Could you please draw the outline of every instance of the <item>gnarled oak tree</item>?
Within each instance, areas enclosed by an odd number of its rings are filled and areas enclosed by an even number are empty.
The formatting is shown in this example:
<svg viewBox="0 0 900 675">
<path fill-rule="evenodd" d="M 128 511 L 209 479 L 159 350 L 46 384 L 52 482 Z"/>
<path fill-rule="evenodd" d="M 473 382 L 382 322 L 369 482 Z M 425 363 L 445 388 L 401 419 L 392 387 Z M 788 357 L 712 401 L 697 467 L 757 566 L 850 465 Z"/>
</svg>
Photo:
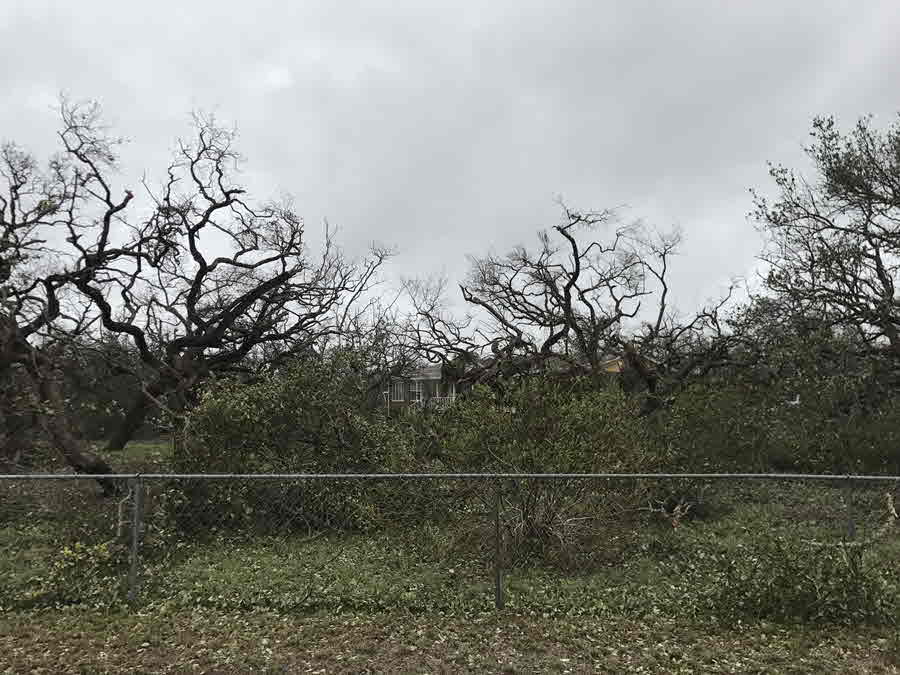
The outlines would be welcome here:
<svg viewBox="0 0 900 675">
<path fill-rule="evenodd" d="M 195 116 L 194 139 L 181 143 L 161 185 L 154 187 L 146 180 L 142 197 L 115 185 L 118 141 L 101 126 L 98 105 L 62 103 L 61 152 L 42 170 L 31 156 L 10 143 L 3 150 L 5 193 L 0 199 L 0 281 L 3 285 L 3 331 L 0 335 L 0 367 L 27 369 L 43 402 L 51 407 L 41 416 L 53 440 L 76 470 L 103 473 L 109 468 L 75 439 L 65 421 L 65 406 L 52 357 L 53 341 L 90 336 L 119 339 L 132 346 L 141 365 L 133 371 L 143 387 L 107 444 L 108 449 L 122 448 L 157 404 L 184 407 L 198 383 L 215 374 L 239 370 L 250 357 L 258 365 L 315 349 L 319 343 L 359 318 L 371 301 L 367 294 L 388 251 L 375 246 L 363 261 L 346 259 L 327 230 L 321 253 L 313 254 L 306 245 L 304 225 L 288 201 L 254 203 L 233 177 L 239 158 L 233 147 L 234 134 L 205 117 Z"/>
</svg>

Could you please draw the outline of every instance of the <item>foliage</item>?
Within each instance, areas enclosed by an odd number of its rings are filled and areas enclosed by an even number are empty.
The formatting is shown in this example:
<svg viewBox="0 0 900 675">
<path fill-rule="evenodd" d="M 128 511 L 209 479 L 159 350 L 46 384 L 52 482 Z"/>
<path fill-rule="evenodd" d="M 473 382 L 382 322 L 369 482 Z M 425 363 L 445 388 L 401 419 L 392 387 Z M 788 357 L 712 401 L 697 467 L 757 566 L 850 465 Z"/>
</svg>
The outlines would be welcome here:
<svg viewBox="0 0 900 675">
<path fill-rule="evenodd" d="M 711 615 L 729 624 L 745 620 L 769 620 L 781 623 L 803 622 L 851 625 L 865 623 L 895 624 L 900 610 L 896 571 L 884 566 L 884 560 L 874 553 L 868 545 L 839 544 L 827 545 L 763 533 L 754 542 L 728 549 L 710 543 L 698 549 L 687 565 L 704 586 L 698 608 L 701 614 Z"/>
<path fill-rule="evenodd" d="M 17 612 L 0 615 L 0 649 L 10 672 L 248 672 L 271 673 L 322 671 L 339 673 L 372 672 L 538 673 L 595 672 L 692 674 L 713 672 L 818 674 L 823 673 L 896 673 L 900 663 L 900 639 L 891 629 L 858 627 L 836 631 L 829 627 L 783 627 L 764 622 L 745 624 L 732 630 L 712 629 L 661 614 L 637 621 L 627 616 L 559 617 L 549 622 L 541 613 L 515 610 L 458 612 L 423 617 L 404 611 L 345 610 L 312 616 L 262 610 L 230 610 L 162 607 L 143 612 L 73 610 L 65 612 Z"/>
<path fill-rule="evenodd" d="M 861 489 L 854 498 L 860 543 L 843 543 L 844 488 L 780 483 L 715 483 L 702 497 L 710 505 L 701 518 L 676 520 L 668 512 L 642 509 L 635 513 L 605 509 L 622 495 L 605 480 L 580 493 L 569 481 L 557 481 L 553 496 L 561 506 L 549 532 L 576 545 L 532 537 L 538 551 L 513 537 L 524 521 L 514 486 L 507 481 L 500 505 L 501 553 L 508 608 L 517 615 L 592 620 L 622 618 L 644 623 L 664 617 L 691 625 L 725 628 L 767 621 L 785 624 L 892 624 L 898 615 L 897 521 L 885 521 L 884 491 Z M 308 532 L 300 516 L 279 523 L 263 495 L 237 490 L 230 494 L 264 516 L 230 522 L 226 494 L 213 491 L 203 537 L 178 526 L 169 516 L 187 504 L 189 495 L 175 483 L 147 479 L 143 538 L 140 550 L 138 601 L 143 611 L 198 609 L 224 613 L 270 611 L 283 615 L 350 611 L 368 614 L 387 611 L 426 613 L 431 617 L 492 610 L 494 554 L 492 502 L 482 503 L 481 481 L 393 481 L 389 490 L 363 495 L 366 505 L 385 505 L 392 494 L 411 509 L 365 532 L 345 521 L 334 520 L 323 530 Z M 128 567 L 127 536 L 111 542 L 117 514 L 90 484 L 55 482 L 22 484 L 4 504 L 0 537 L 0 584 L 8 591 L 1 600 L 4 612 L 68 604 L 112 608 L 120 604 Z M 584 516 L 603 516 L 595 533 L 576 529 Z M 428 483 L 428 503 L 408 497 L 408 487 Z M 128 508 L 118 511 L 118 522 L 130 519 Z M 441 488 L 448 483 L 457 486 L 455 495 Z M 212 482 L 240 486 L 240 480 Z"/>
<path fill-rule="evenodd" d="M 110 338 L 93 340 L 85 336 L 72 336 L 55 355 L 56 362 L 64 364 L 63 386 L 70 413 L 82 437 L 94 440 L 104 439 L 121 423 L 125 410 L 141 393 L 141 378 L 147 376 L 136 351 L 121 340 Z M 155 432 L 153 419 L 148 419 L 141 435 L 145 436 Z"/>
<path fill-rule="evenodd" d="M 128 564 L 128 548 L 124 541 L 111 540 L 94 543 L 87 543 L 80 541 L 61 547 L 53 558 L 45 577 L 39 578 L 39 583 L 33 599 L 56 606 L 74 604 L 86 605 L 97 608 L 114 606 L 125 601 L 124 579 Z"/>
<path fill-rule="evenodd" d="M 412 421 L 424 459 L 451 471 L 522 473 L 579 473 L 653 470 L 664 466 L 664 459 L 647 426 L 639 419 L 639 402 L 613 386 L 603 386 L 588 378 L 554 380 L 547 378 L 514 379 L 500 396 L 480 386 L 449 409 Z M 598 563 L 594 543 L 609 534 L 609 528 L 624 527 L 619 514 L 647 496 L 642 490 L 629 487 L 597 490 L 597 486 L 582 482 L 526 480 L 485 487 L 481 494 L 481 507 L 490 511 L 498 498 L 505 516 L 508 552 L 512 560 L 529 557 L 573 566 Z"/>
<path fill-rule="evenodd" d="M 324 357 L 298 360 L 249 384 L 231 380 L 209 389 L 188 419 L 182 452 L 176 458 L 176 468 L 186 472 L 271 473 L 368 473 L 412 467 L 412 450 L 402 430 L 386 418 L 380 409 L 369 409 L 367 379 L 353 353 L 338 350 Z M 194 486 L 191 504 L 201 497 L 197 490 L 206 491 L 202 498 L 217 520 L 269 519 L 279 523 L 301 512 L 309 527 L 320 527 L 332 522 L 354 527 L 370 526 L 377 518 L 372 495 L 366 496 L 367 487 L 358 484 L 329 487 L 318 484 L 285 488 L 255 484 L 240 486 Z M 268 510 L 248 511 L 249 504 L 267 504 Z M 196 506 L 191 505 L 186 517 L 195 519 Z"/>
<path fill-rule="evenodd" d="M 865 381 L 837 373 L 829 376 L 787 378 L 774 385 L 764 385 L 745 380 L 723 381 L 695 385 L 687 389 L 656 423 L 665 442 L 676 451 L 670 455 L 670 469 L 696 471 L 792 471 L 822 473 L 897 473 L 900 469 L 900 459 L 895 452 L 900 436 L 896 421 L 900 406 L 900 397 L 893 395 L 873 405 L 861 403 L 867 386 Z"/>
<path fill-rule="evenodd" d="M 0 376 L 0 430 L 0 466 L 12 470 L 17 467 L 30 465 L 34 459 L 35 416 L 37 407 L 27 378 L 21 368 L 7 368 Z"/>
<path fill-rule="evenodd" d="M 644 470 L 664 465 L 648 429 L 639 417 L 638 402 L 613 386 L 603 387 L 586 378 L 555 380 L 548 378 L 529 378 L 512 383 L 507 391 L 499 398 L 490 390 L 480 386 L 444 413 L 431 417 L 428 429 L 433 447 L 445 465 L 456 470 L 519 472 L 603 472 Z"/>
<path fill-rule="evenodd" d="M 367 410 L 366 378 L 350 353 L 336 352 L 325 357 L 298 360 L 249 384 L 230 379 L 207 390 L 196 409 L 191 414 L 186 427 L 186 452 L 176 459 L 179 469 L 190 471 L 243 472 L 367 472 L 399 465 L 408 455 L 408 448 L 379 410 Z"/>
<path fill-rule="evenodd" d="M 900 237 L 896 226 L 900 205 L 897 199 L 897 177 L 900 173 L 900 121 L 883 130 L 873 129 L 870 118 L 861 119 L 850 133 L 842 133 L 833 118 L 816 118 L 807 152 L 816 174 L 813 182 L 781 166 L 773 167 L 770 172 L 778 192 L 775 201 L 756 195 L 756 216 L 770 243 L 763 257 L 769 264 L 767 287 L 794 308 L 794 313 L 815 318 L 820 325 L 841 328 L 859 337 L 861 345 L 870 356 L 885 355 L 896 363 L 900 350 L 900 317 L 895 288 L 900 270 Z"/>
</svg>

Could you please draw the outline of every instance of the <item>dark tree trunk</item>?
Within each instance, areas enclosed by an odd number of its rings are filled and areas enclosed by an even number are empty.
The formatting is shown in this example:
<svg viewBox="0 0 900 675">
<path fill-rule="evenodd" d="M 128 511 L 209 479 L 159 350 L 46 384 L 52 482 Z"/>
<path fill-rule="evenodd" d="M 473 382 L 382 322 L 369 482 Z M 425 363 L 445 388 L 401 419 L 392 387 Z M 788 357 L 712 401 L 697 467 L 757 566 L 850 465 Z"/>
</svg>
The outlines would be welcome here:
<svg viewBox="0 0 900 675">
<path fill-rule="evenodd" d="M 41 399 L 50 405 L 51 410 L 39 415 L 40 424 L 53 444 L 61 453 L 69 465 L 78 473 L 100 476 L 113 473 L 111 467 L 102 459 L 88 450 L 85 443 L 72 430 L 65 415 L 64 399 L 61 393 L 59 382 L 51 377 L 41 378 L 38 388 Z M 117 492 L 115 482 L 111 479 L 98 477 L 97 480 L 105 496 L 111 496 Z"/>
<path fill-rule="evenodd" d="M 30 435 L 35 426 L 35 420 L 28 398 L 21 389 L 22 382 L 15 379 L 11 369 L 0 367 L 0 471 L 13 472 L 28 461 L 28 450 L 31 445 Z"/>
<path fill-rule="evenodd" d="M 106 452 L 121 451 L 142 427 L 148 415 L 156 405 L 153 399 L 157 399 L 165 393 L 165 385 L 160 379 L 147 386 L 147 391 L 141 391 L 132 403 L 122 420 L 113 432 L 106 446 Z"/>
<path fill-rule="evenodd" d="M 130 441 L 142 426 L 153 404 L 151 400 L 142 392 L 137 397 L 127 411 L 124 417 L 115 428 L 106 446 L 108 452 L 124 450 L 125 445 Z"/>
<path fill-rule="evenodd" d="M 0 411 L 0 449 L 0 465 L 10 472 L 28 463 L 28 451 L 30 444 L 29 433 L 34 425 L 30 415 L 15 411 L 11 406 L 7 409 Z"/>
</svg>

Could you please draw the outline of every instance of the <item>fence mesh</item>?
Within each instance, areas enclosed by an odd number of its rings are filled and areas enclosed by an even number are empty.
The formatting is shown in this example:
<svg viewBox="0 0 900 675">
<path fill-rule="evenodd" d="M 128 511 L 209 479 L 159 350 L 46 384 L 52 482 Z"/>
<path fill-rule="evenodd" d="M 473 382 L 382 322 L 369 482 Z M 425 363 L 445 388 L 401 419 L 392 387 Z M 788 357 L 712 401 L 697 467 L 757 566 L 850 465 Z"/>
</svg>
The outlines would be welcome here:
<svg viewBox="0 0 900 675">
<path fill-rule="evenodd" d="M 0 481 L 0 607 L 7 609 L 38 606 L 175 603 L 237 609 L 261 608 L 300 612 L 353 609 L 401 609 L 424 612 L 489 609 L 497 605 L 550 614 L 680 611 L 734 618 L 746 614 L 765 617 L 839 620 L 896 614 L 900 552 L 900 477 L 462 475 L 374 476 L 117 476 L 118 495 L 105 499 L 93 479 L 83 476 L 3 476 Z"/>
</svg>

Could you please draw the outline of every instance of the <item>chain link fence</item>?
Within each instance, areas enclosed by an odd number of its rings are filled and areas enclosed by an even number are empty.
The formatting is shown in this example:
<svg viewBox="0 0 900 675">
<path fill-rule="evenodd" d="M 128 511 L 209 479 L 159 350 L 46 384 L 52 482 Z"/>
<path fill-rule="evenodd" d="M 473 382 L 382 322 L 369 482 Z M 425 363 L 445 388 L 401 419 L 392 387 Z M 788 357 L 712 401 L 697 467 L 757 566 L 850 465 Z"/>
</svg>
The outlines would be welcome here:
<svg viewBox="0 0 900 675">
<path fill-rule="evenodd" d="M 567 474 L 207 475 L 112 475 L 119 492 L 105 499 L 93 478 L 77 475 L 0 475 L 0 609 L 41 606 L 175 603 L 238 609 L 264 608 L 282 611 L 403 610 L 428 612 L 508 607 L 545 614 L 617 611 L 683 611 L 739 617 L 743 613 L 784 618 L 828 619 L 896 613 L 900 551 L 900 477 L 725 474 Z"/>
</svg>

